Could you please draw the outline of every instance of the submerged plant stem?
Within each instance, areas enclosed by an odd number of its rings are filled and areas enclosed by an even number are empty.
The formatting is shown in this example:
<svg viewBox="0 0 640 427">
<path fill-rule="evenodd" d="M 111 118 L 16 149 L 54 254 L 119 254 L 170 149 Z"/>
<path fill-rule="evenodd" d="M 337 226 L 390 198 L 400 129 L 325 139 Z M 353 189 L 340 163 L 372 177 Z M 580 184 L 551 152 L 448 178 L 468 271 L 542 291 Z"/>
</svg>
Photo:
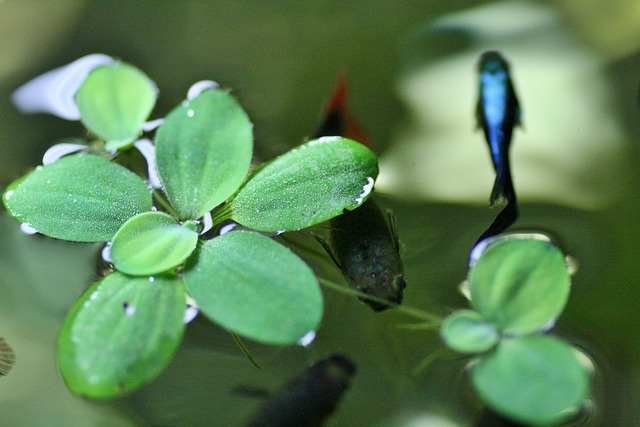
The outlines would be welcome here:
<svg viewBox="0 0 640 427">
<path fill-rule="evenodd" d="M 229 204 L 225 204 L 215 209 L 211 213 L 211 218 L 213 227 L 220 224 L 225 221 L 231 219 L 232 215 L 231 209 Z"/>
<path fill-rule="evenodd" d="M 445 346 L 434 351 L 429 354 L 413 369 L 412 374 L 414 375 L 418 375 L 439 357 L 443 354 L 449 350 Z"/>
<path fill-rule="evenodd" d="M 399 305 L 391 303 L 383 299 L 372 296 L 347 287 L 343 286 L 322 278 L 318 278 L 319 283 L 333 290 L 363 299 L 371 300 L 377 303 L 387 305 L 399 312 L 409 316 L 423 320 L 429 323 L 439 323 L 442 321 L 442 317 L 422 310 L 404 305 Z"/>
<path fill-rule="evenodd" d="M 250 351 L 246 346 L 239 335 L 235 333 L 231 333 L 231 335 L 233 339 L 236 344 L 247 358 L 252 365 L 258 369 L 262 369 L 255 359 L 254 358 Z"/>
<path fill-rule="evenodd" d="M 164 209 L 166 213 L 167 213 L 175 218 L 179 218 L 178 214 L 170 204 L 159 190 L 155 189 L 154 189 L 152 193 L 155 201 Z"/>
</svg>

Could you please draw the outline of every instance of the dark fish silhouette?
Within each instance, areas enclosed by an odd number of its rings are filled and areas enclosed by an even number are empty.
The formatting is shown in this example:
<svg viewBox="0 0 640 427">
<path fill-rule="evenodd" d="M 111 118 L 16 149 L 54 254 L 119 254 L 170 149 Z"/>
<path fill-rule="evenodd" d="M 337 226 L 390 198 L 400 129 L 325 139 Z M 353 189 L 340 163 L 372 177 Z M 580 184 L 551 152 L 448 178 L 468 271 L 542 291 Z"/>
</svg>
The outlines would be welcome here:
<svg viewBox="0 0 640 427">
<path fill-rule="evenodd" d="M 11 347 L 7 344 L 4 338 L 0 338 L 0 376 L 4 376 L 8 374 L 15 362 L 15 354 Z"/>
<path fill-rule="evenodd" d="M 268 400 L 247 425 L 247 427 L 315 427 L 322 426 L 330 415 L 334 412 L 342 396 L 349 386 L 352 378 L 356 372 L 356 366 L 345 355 L 332 355 L 326 359 L 319 361 L 282 388 L 278 393 Z"/>
<path fill-rule="evenodd" d="M 492 205 L 501 199 L 511 200 L 515 195 L 512 182 L 509 161 L 509 149 L 514 127 L 521 125 L 521 113 L 519 103 L 512 84 L 509 72 L 509 65 L 497 51 L 488 51 L 482 54 L 479 64 L 479 96 L 476 113 L 478 127 L 482 127 L 486 139 L 490 149 L 492 161 L 496 172 L 496 178 L 490 199 Z"/>
<path fill-rule="evenodd" d="M 351 286 L 366 294 L 390 302 L 385 304 L 364 298 L 360 298 L 376 311 L 381 311 L 402 302 L 403 291 L 406 286 L 403 276 L 404 272 L 403 264 L 399 254 L 399 246 L 394 217 L 390 214 L 385 215 L 371 196 L 361 206 L 351 211 L 347 211 L 331 220 L 330 245 L 326 244 L 322 239 L 318 239 L 341 270 Z M 369 140 L 358 123 L 351 118 L 347 106 L 347 88 L 346 81 L 343 76 L 339 80 L 333 95 L 327 105 L 324 121 L 314 135 L 316 137 L 336 135 L 348 137 L 370 146 Z"/>
</svg>

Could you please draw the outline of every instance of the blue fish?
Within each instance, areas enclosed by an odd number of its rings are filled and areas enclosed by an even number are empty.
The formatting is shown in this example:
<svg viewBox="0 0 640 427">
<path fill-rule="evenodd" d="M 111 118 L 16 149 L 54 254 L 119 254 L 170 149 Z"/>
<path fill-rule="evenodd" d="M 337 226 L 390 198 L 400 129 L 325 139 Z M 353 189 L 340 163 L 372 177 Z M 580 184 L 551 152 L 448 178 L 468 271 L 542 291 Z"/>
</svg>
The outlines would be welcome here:
<svg viewBox="0 0 640 427">
<path fill-rule="evenodd" d="M 490 199 L 491 207 L 500 200 L 515 201 L 515 197 L 509 163 L 509 149 L 514 127 L 521 125 L 521 109 L 509 73 L 509 66 L 505 59 L 496 51 L 486 51 L 481 56 L 478 68 L 479 74 L 479 96 L 476 113 L 478 127 L 482 127 L 491 152 L 491 156 L 496 175 L 495 181 Z"/>
</svg>

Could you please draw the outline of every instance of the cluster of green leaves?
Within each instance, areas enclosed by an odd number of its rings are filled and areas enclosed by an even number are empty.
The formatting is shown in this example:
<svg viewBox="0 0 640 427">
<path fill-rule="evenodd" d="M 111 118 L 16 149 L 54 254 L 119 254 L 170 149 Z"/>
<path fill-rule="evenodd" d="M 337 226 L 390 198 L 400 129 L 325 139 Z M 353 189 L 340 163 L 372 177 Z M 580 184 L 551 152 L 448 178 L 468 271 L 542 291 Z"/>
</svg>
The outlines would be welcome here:
<svg viewBox="0 0 640 427">
<path fill-rule="evenodd" d="M 506 235 L 493 241 L 472 265 L 467 278 L 472 309 L 455 311 L 441 323 L 441 335 L 447 346 L 457 352 L 475 354 L 470 365 L 472 385 L 484 402 L 498 412 L 512 419 L 528 424 L 547 425 L 559 422 L 574 414 L 579 410 L 589 391 L 589 371 L 579 351 L 559 338 L 546 334 L 565 307 L 570 289 L 570 277 L 564 255 L 558 248 L 549 241 L 527 236 L 516 238 Z"/>
<path fill-rule="evenodd" d="M 54 238 L 82 242 L 111 242 L 110 252 L 114 270 L 89 288 L 71 309 L 63 324 L 58 343 L 59 368 L 71 391 L 93 399 L 113 398 L 131 392 L 155 378 L 169 363 L 182 340 L 187 296 L 191 297 L 206 316 L 231 332 L 265 343 L 281 345 L 293 344 L 319 327 L 323 310 L 323 300 L 316 277 L 301 259 L 264 233 L 298 230 L 327 220 L 357 206 L 369 197 L 363 190 L 378 173 L 377 159 L 370 150 L 353 140 L 331 137 L 309 141 L 255 170 L 249 177 L 253 145 L 252 126 L 245 111 L 228 92 L 211 86 L 172 110 L 154 134 L 155 156 L 162 192 L 153 189 L 137 174 L 114 161 L 133 146 L 155 104 L 157 91 L 153 82 L 140 70 L 118 61 L 93 68 L 74 95 L 84 126 L 96 137 L 81 154 L 70 155 L 36 169 L 8 186 L 2 199 L 11 215 L 43 234 Z M 202 237 L 202 217 L 212 211 L 213 228 L 230 219 L 246 227 L 207 240 Z"/>
</svg>

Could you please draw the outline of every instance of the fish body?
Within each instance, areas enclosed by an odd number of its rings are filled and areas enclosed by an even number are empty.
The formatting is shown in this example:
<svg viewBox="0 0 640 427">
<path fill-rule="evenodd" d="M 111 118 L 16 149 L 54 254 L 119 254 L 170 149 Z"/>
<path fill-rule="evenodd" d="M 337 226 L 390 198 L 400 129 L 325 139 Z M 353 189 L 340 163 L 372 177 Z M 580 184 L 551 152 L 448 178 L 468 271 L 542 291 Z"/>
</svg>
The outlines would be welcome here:
<svg viewBox="0 0 640 427">
<path fill-rule="evenodd" d="M 330 415 L 335 411 L 342 396 L 349 386 L 352 378 L 356 372 L 356 365 L 344 355 L 333 355 L 316 363 L 286 385 L 264 404 L 246 427 L 315 427 L 322 426 Z"/>
<path fill-rule="evenodd" d="M 352 211 L 347 211 L 331 220 L 330 245 L 320 241 L 341 270 L 351 287 L 373 297 L 385 300 L 391 304 L 385 304 L 368 299 L 362 298 L 374 311 L 381 311 L 387 309 L 393 304 L 401 304 L 405 287 L 403 263 L 399 253 L 399 246 L 395 224 L 395 218 L 391 215 L 385 215 L 372 196 L 361 205 Z M 345 78 L 340 78 L 333 95 L 327 105 L 324 120 L 313 137 L 336 135 L 351 138 L 371 147 L 369 139 L 360 126 L 349 114 L 347 103 L 347 87 Z"/>
<path fill-rule="evenodd" d="M 489 51 L 482 54 L 479 64 L 479 97 L 476 112 L 478 127 L 482 128 L 490 150 L 496 177 L 490 199 L 491 205 L 502 199 L 509 201 L 515 197 L 509 163 L 509 149 L 514 128 L 521 125 L 521 112 L 519 103 L 510 77 L 509 66 L 505 59 L 497 51 Z"/>
<path fill-rule="evenodd" d="M 403 263 L 399 253 L 399 243 L 396 234 L 393 217 L 388 219 L 373 198 L 369 198 L 358 208 L 331 219 L 331 231 L 330 242 L 334 259 L 351 286 L 368 295 L 382 299 L 392 304 L 401 304 L 405 287 Z M 374 311 L 381 311 L 387 309 L 390 305 L 362 298 Z"/>
</svg>

